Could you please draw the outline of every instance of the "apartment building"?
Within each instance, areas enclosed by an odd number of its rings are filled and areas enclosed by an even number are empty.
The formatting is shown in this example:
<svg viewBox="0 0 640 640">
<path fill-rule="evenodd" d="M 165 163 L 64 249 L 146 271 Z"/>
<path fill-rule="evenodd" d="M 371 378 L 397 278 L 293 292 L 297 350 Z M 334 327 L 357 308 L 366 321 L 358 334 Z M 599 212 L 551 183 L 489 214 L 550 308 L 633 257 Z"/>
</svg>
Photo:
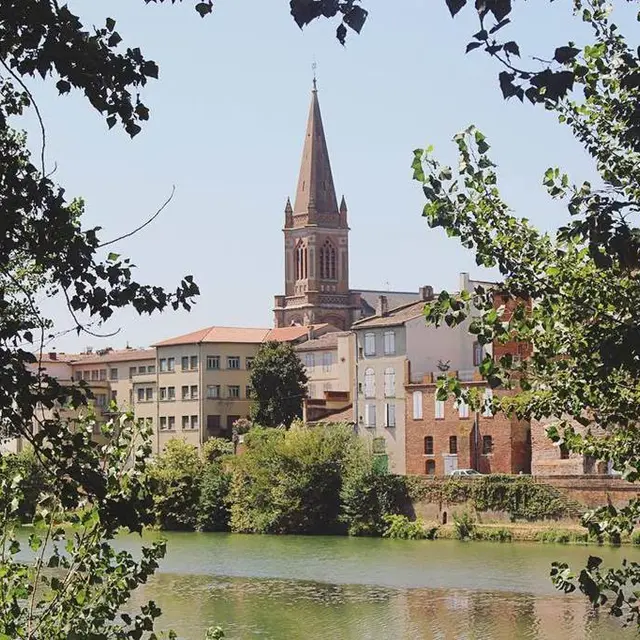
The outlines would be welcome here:
<svg viewBox="0 0 640 640">
<path fill-rule="evenodd" d="M 406 442 L 406 474 L 447 476 L 456 469 L 475 469 L 482 473 L 501 473 L 514 474 L 531 472 L 531 430 L 528 422 L 517 420 L 501 414 L 493 415 L 488 406 L 494 394 L 499 395 L 508 392 L 489 388 L 477 372 L 473 381 L 462 382 L 462 387 L 467 390 L 474 389 L 486 402 L 482 410 L 475 412 L 465 403 L 458 402 L 452 397 L 445 401 L 437 399 L 437 375 L 431 374 L 424 377 L 423 381 L 410 383 L 405 386 L 407 401 L 405 406 Z M 457 371 L 449 371 L 447 375 L 458 375 Z"/>
<path fill-rule="evenodd" d="M 310 334 L 321 336 L 336 329 L 328 324 L 308 326 L 295 326 L 272 329 L 229 327 L 209 327 L 196 332 L 162 341 L 154 345 L 156 352 L 156 379 L 157 393 L 154 401 L 147 403 L 146 392 L 136 391 L 135 398 L 145 398 L 136 404 L 136 416 L 154 418 L 157 423 L 155 448 L 160 452 L 171 438 L 179 437 L 198 447 L 211 437 L 230 437 L 233 423 L 238 419 L 249 415 L 250 403 L 250 376 L 251 364 L 262 343 L 270 341 L 297 343 L 306 341 Z"/>
<path fill-rule="evenodd" d="M 424 376 L 432 372 L 449 369 L 460 371 L 463 376 L 472 376 L 474 368 L 485 354 L 468 332 L 469 320 L 456 327 L 426 325 L 424 317 L 424 304 L 433 298 L 433 288 L 426 286 L 420 289 L 420 300 L 390 309 L 385 295 L 379 297 L 375 316 L 354 323 L 352 329 L 356 336 L 356 357 L 355 378 L 357 382 L 357 400 L 354 407 L 354 420 L 359 433 L 373 444 L 374 439 L 378 453 L 388 456 L 390 472 L 402 474 L 406 472 L 405 384 L 422 381 Z M 461 288 L 470 291 L 480 282 L 469 279 L 464 272 L 461 276 Z"/>
</svg>

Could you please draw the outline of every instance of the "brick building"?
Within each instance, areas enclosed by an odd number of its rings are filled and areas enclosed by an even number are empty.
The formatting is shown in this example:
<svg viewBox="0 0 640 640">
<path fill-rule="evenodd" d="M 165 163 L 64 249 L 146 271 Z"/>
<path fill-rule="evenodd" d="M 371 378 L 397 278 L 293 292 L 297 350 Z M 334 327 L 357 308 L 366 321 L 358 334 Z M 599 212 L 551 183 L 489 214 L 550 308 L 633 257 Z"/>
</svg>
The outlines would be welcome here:
<svg viewBox="0 0 640 640">
<path fill-rule="evenodd" d="M 407 398 L 405 419 L 406 429 L 406 474 L 446 476 L 456 469 L 475 469 L 481 473 L 531 473 L 531 432 L 528 423 L 509 418 L 501 414 L 494 416 L 488 410 L 473 412 L 466 404 L 456 405 L 455 399 L 450 398 L 446 401 L 438 401 L 436 395 L 437 385 L 435 375 L 425 375 L 422 383 L 411 383 L 404 386 Z M 487 388 L 484 381 L 477 380 L 461 383 L 466 389 L 476 388 L 488 400 L 493 393 L 501 393 Z"/>
</svg>

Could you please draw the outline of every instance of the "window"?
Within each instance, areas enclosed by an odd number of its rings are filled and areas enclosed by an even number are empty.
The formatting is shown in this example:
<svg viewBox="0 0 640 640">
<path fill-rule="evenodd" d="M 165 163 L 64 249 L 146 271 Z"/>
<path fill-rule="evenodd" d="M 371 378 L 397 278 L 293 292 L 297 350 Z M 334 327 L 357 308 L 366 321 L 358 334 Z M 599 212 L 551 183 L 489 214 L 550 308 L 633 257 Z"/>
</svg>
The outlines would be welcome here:
<svg viewBox="0 0 640 640">
<path fill-rule="evenodd" d="M 100 369 L 99 372 L 99 380 L 103 381 L 107 379 L 107 370 L 105 369 Z"/>
<path fill-rule="evenodd" d="M 486 435 L 484 435 L 482 443 L 483 447 L 482 451 L 484 455 L 487 455 L 492 453 L 493 449 L 493 445 L 492 436 Z"/>
<path fill-rule="evenodd" d="M 116 390 L 112 390 L 111 393 L 111 400 L 112 402 L 116 402 L 117 400 L 117 392 Z"/>
<path fill-rule="evenodd" d="M 395 331 L 384 331 L 384 354 L 387 355 L 395 354 Z"/>
<path fill-rule="evenodd" d="M 413 401 L 413 419 L 423 419 L 423 395 L 421 391 L 414 391 L 412 395 Z"/>
<path fill-rule="evenodd" d="M 138 374 L 146 374 L 147 372 L 147 367 L 145 366 L 139 366 L 138 369 Z"/>
<path fill-rule="evenodd" d="M 167 359 L 165 358 L 161 358 L 159 361 L 160 372 L 166 372 L 167 370 Z"/>
<path fill-rule="evenodd" d="M 436 396 L 435 403 L 435 419 L 444 419 L 445 415 L 445 406 L 444 401 L 440 400 L 439 401 Z"/>
<path fill-rule="evenodd" d="M 559 446 L 560 454 L 560 459 L 569 459 L 570 453 L 565 443 L 561 443 Z"/>
<path fill-rule="evenodd" d="M 116 368 L 111 368 L 110 371 L 110 380 L 113 380 L 117 381 L 118 379 L 118 369 Z"/>
<path fill-rule="evenodd" d="M 249 399 L 251 398 L 252 391 L 252 387 L 249 385 L 248 384 L 245 388 L 246 398 Z"/>
<path fill-rule="evenodd" d="M 484 346 L 477 342 L 473 342 L 473 366 L 480 366 L 484 358 Z"/>
<path fill-rule="evenodd" d="M 304 363 L 305 367 L 310 369 L 314 368 L 315 364 L 315 360 L 314 355 L 313 353 L 306 353 L 304 356 Z"/>
<path fill-rule="evenodd" d="M 365 423 L 367 427 L 376 427 L 376 408 L 375 404 L 365 404 Z"/>
<path fill-rule="evenodd" d="M 246 360 L 246 369 L 249 370 L 251 369 L 253 363 L 254 357 L 247 357 Z"/>
<path fill-rule="evenodd" d="M 153 418 L 151 417 L 147 417 L 146 420 L 146 425 L 148 428 L 152 428 L 153 424 Z"/>
<path fill-rule="evenodd" d="M 85 370 L 82 375 L 82 379 L 86 381 L 88 381 L 90 378 L 90 372 L 89 370 Z"/>
<path fill-rule="evenodd" d="M 189 357 L 184 355 L 181 359 L 181 369 L 184 371 L 189 369 Z M 187 419 L 188 421 L 188 415 L 187 417 L 186 415 Z"/>
<path fill-rule="evenodd" d="M 229 398 L 239 398 L 240 396 L 240 386 L 236 385 L 229 385 L 228 388 L 228 394 L 227 394 Z"/>
<path fill-rule="evenodd" d="M 424 451 L 425 455 L 433 455 L 434 451 L 434 444 L 433 437 L 431 436 L 426 436 L 424 439 Z"/>
<path fill-rule="evenodd" d="M 182 429 L 185 430 L 185 429 L 189 429 L 190 419 L 191 418 L 187 415 L 183 415 L 182 418 Z"/>
<path fill-rule="evenodd" d="M 94 381 L 98 380 L 99 378 L 99 370 L 92 370 L 91 373 L 91 380 Z"/>
<path fill-rule="evenodd" d="M 296 246 L 295 255 L 295 262 L 296 280 L 302 280 L 307 278 L 307 248 L 301 240 Z"/>
<path fill-rule="evenodd" d="M 167 428 L 167 417 L 165 416 L 161 416 L 159 419 L 160 430 L 166 430 Z"/>
<path fill-rule="evenodd" d="M 215 370 L 220 368 L 220 357 L 218 356 L 207 356 L 206 361 L 206 366 L 208 370 Z"/>
<path fill-rule="evenodd" d="M 483 417 L 493 417 L 492 408 L 491 406 L 493 397 L 493 393 L 492 389 L 488 388 L 484 390 L 483 399 L 483 406 L 484 408 L 482 413 Z"/>
<path fill-rule="evenodd" d="M 96 405 L 99 407 L 105 407 L 107 404 L 107 398 L 106 394 L 96 394 L 95 398 L 96 400 Z"/>
<path fill-rule="evenodd" d="M 220 385 L 208 385 L 207 388 L 207 398 L 212 399 L 219 398 L 220 396 Z"/>
<path fill-rule="evenodd" d="M 395 403 L 385 403 L 385 427 L 396 427 L 395 412 Z"/>
<path fill-rule="evenodd" d="M 198 386 L 196 385 L 191 385 L 190 390 L 190 395 L 191 399 L 198 399 Z"/>
<path fill-rule="evenodd" d="M 175 430 L 175 416 L 168 416 L 168 429 L 171 430 Z"/>
<path fill-rule="evenodd" d="M 465 402 L 463 400 L 459 400 L 457 403 L 458 412 L 459 414 L 459 418 L 464 419 L 469 417 L 469 405 Z"/>
<path fill-rule="evenodd" d="M 159 400 L 164 401 L 168 399 L 167 391 L 167 387 L 160 387 L 159 390 Z"/>
<path fill-rule="evenodd" d="M 425 464 L 425 469 L 426 475 L 431 475 L 431 476 L 435 475 L 436 468 L 435 461 L 433 460 L 427 460 Z"/>
<path fill-rule="evenodd" d="M 230 369 L 239 369 L 240 367 L 240 357 L 236 356 L 228 356 L 227 359 L 227 368 Z"/>
<path fill-rule="evenodd" d="M 376 350 L 375 347 L 375 333 L 366 333 L 364 339 L 365 340 L 364 353 L 366 355 L 375 355 Z"/>
<path fill-rule="evenodd" d="M 175 358 L 171 357 L 167 359 L 167 369 L 170 373 L 175 371 Z"/>
<path fill-rule="evenodd" d="M 384 372 L 384 391 L 385 397 L 395 397 L 395 370 L 392 368 L 386 368 Z"/>
<path fill-rule="evenodd" d="M 198 356 L 191 356 L 190 359 L 190 366 L 191 370 L 197 370 L 198 368 Z"/>
<path fill-rule="evenodd" d="M 221 415 L 207 415 L 207 430 L 212 431 L 219 431 L 221 424 Z"/>
<path fill-rule="evenodd" d="M 332 363 L 332 352 L 324 352 L 323 355 L 323 371 L 325 372 L 329 372 L 331 371 Z"/>
<path fill-rule="evenodd" d="M 232 429 L 234 424 L 240 417 L 239 415 L 228 415 L 227 417 L 226 424 L 227 422 L 226 427 L 229 433 Z"/>
<path fill-rule="evenodd" d="M 137 398 L 138 402 L 143 402 L 145 398 L 145 389 L 140 387 L 137 390 Z"/>
<path fill-rule="evenodd" d="M 137 367 L 129 367 L 129 376 L 130 378 L 136 375 L 137 373 Z"/>
<path fill-rule="evenodd" d="M 147 387 L 145 390 L 145 400 L 148 401 L 152 401 L 153 399 L 153 388 L 151 387 Z"/>
<path fill-rule="evenodd" d="M 147 368 L 147 373 L 151 374 L 155 374 L 156 370 L 156 369 L 155 365 L 148 365 Z"/>
<path fill-rule="evenodd" d="M 314 398 L 315 396 L 315 386 L 313 383 L 309 383 L 308 386 L 308 397 L 310 398 Z"/>
<path fill-rule="evenodd" d="M 370 398 L 375 397 L 375 374 L 374 369 L 370 368 L 365 370 L 364 383 L 364 391 L 365 397 Z"/>
<path fill-rule="evenodd" d="M 450 436 L 449 439 L 449 453 L 453 455 L 457 455 L 458 451 L 457 444 L 457 436 Z"/>
<path fill-rule="evenodd" d="M 181 388 L 181 394 L 182 400 L 185 400 L 189 399 L 189 386 L 185 385 L 184 384 Z"/>
<path fill-rule="evenodd" d="M 168 399 L 171 400 L 175 400 L 175 387 L 171 386 L 167 388 L 168 394 Z"/>
<path fill-rule="evenodd" d="M 191 425 L 190 423 L 191 429 L 198 429 L 199 425 L 198 416 L 196 415 L 192 415 L 191 418 Z"/>
<path fill-rule="evenodd" d="M 336 266 L 336 251 L 330 240 L 326 240 L 324 244 L 320 249 L 320 279 L 326 279 L 335 280 L 337 271 Z"/>
</svg>

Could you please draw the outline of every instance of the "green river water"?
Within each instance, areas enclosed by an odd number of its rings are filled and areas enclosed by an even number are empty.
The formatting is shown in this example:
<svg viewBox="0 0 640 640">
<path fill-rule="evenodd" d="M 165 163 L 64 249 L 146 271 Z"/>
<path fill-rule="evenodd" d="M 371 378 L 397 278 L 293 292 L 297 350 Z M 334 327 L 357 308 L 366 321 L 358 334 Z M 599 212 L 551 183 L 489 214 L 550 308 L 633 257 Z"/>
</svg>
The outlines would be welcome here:
<svg viewBox="0 0 640 640">
<path fill-rule="evenodd" d="M 229 639 L 294 640 L 377 640 L 406 639 L 427 640 L 595 639 L 602 640 L 636 638 L 636 633 L 604 615 L 594 615 L 581 595 L 559 595 L 549 582 L 549 564 L 561 558 L 579 568 L 591 553 L 604 557 L 606 563 L 617 564 L 624 556 L 640 562 L 640 551 L 627 547 L 619 549 L 525 543 L 496 543 L 445 541 L 402 541 L 338 537 L 262 536 L 227 534 L 170 533 L 167 555 L 154 579 L 134 594 L 137 605 L 151 598 L 163 609 L 160 628 L 173 628 L 183 640 L 201 640 L 207 626 L 220 624 Z M 118 544 L 134 549 L 140 542 L 127 538 Z M 148 539 L 161 534 L 146 534 Z"/>
</svg>

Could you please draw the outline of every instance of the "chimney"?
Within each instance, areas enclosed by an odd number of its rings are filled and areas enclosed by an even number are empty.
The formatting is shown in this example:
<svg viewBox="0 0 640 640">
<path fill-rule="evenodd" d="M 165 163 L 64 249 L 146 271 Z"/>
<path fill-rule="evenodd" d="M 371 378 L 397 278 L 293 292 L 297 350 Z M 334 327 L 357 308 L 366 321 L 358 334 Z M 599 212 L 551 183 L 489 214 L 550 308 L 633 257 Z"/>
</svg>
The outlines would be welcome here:
<svg viewBox="0 0 640 640">
<path fill-rule="evenodd" d="M 420 300 L 424 301 L 431 300 L 433 297 L 433 287 L 427 285 L 419 288 L 419 294 Z"/>
<path fill-rule="evenodd" d="M 51 361 L 56 361 L 57 359 L 57 353 L 55 352 L 49 352 L 48 356 Z"/>
<path fill-rule="evenodd" d="M 388 313 L 388 301 L 387 296 L 382 295 L 378 296 L 376 310 L 376 315 L 381 316 L 386 316 Z"/>
<path fill-rule="evenodd" d="M 308 325 L 307 338 L 309 340 L 313 340 L 315 337 L 315 329 L 314 325 Z"/>
</svg>

